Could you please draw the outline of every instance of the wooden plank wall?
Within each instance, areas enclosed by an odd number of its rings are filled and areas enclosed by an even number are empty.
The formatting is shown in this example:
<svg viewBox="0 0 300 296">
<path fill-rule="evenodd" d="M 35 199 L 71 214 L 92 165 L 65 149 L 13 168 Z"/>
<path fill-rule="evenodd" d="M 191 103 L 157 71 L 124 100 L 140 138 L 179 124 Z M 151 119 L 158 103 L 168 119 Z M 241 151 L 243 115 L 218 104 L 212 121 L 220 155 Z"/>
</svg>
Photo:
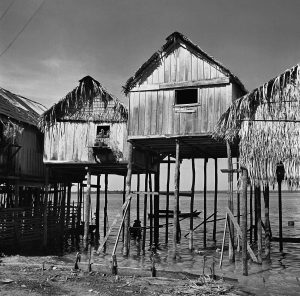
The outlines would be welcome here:
<svg viewBox="0 0 300 296">
<path fill-rule="evenodd" d="M 201 80 L 226 77 L 218 68 L 211 65 L 188 49 L 180 45 L 170 54 L 162 59 L 161 65 L 152 72 L 147 78 L 142 79 L 143 83 L 136 87 L 130 92 L 129 107 L 129 137 L 134 136 L 161 135 L 182 135 L 198 133 L 209 133 L 213 131 L 214 127 L 222 113 L 226 111 L 232 100 L 232 84 L 198 87 L 199 102 L 193 106 L 185 106 L 175 105 L 175 89 L 144 90 L 146 85 L 160 84 L 174 82 L 198 81 Z"/>
</svg>

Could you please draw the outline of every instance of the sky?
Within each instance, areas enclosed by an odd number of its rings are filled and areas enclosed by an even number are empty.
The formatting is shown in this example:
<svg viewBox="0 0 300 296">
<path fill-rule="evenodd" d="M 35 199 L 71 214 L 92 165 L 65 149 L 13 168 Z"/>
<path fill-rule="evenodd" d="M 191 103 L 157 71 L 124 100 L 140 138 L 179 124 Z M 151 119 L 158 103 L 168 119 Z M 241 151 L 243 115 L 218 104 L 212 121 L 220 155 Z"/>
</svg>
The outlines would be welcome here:
<svg viewBox="0 0 300 296">
<path fill-rule="evenodd" d="M 0 0 L 0 86 L 13 92 L 35 100 L 49 107 L 63 97 L 77 85 L 79 79 L 89 74 L 127 105 L 127 100 L 122 91 L 122 87 L 130 76 L 158 49 L 165 43 L 165 38 L 176 30 L 183 33 L 206 52 L 213 56 L 240 78 L 248 90 L 252 90 L 300 61 L 300 0 L 294 0 L 193 0 L 180 1 L 176 0 L 54 0 Z M 184 163 L 183 170 L 191 171 L 189 163 Z M 210 177 L 209 189 L 214 185 Z M 226 186 L 224 177 L 221 185 Z M 198 168 L 203 164 L 199 161 Z M 198 189 L 202 186 L 199 182 Z"/>
</svg>

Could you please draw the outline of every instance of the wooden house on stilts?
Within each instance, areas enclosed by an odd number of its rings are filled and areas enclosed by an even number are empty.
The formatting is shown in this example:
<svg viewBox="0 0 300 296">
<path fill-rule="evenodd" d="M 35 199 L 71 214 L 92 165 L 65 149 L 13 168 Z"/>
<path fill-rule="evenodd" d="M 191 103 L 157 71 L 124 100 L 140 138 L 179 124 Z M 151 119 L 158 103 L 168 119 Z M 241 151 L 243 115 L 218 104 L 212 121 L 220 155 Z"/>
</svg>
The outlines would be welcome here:
<svg viewBox="0 0 300 296">
<path fill-rule="evenodd" d="M 194 167 L 194 158 L 203 158 L 206 164 L 208 158 L 214 159 L 227 157 L 228 147 L 222 142 L 218 142 L 211 137 L 215 125 L 221 115 L 235 99 L 247 92 L 240 80 L 221 64 L 182 34 L 175 32 L 168 37 L 161 49 L 154 53 L 126 83 L 123 89 L 129 100 L 128 140 L 132 146 L 158 154 L 161 160 L 168 156 L 175 157 L 175 184 L 174 233 L 173 237 L 174 257 L 176 257 L 176 249 L 178 217 L 180 161 L 184 159 L 191 159 Z M 159 198 L 154 198 L 154 243 L 158 245 L 159 233 L 158 213 L 159 209 Z M 206 196 L 204 196 L 204 248 L 206 244 Z M 190 248 L 193 248 L 193 219 L 191 214 L 190 228 Z M 194 175 L 191 195 L 191 213 L 193 209 L 195 175 Z M 160 191 L 158 182 L 155 186 L 155 192 Z M 233 146 L 232 154 L 236 156 L 236 146 Z M 159 181 L 159 177 L 154 178 Z"/>
</svg>

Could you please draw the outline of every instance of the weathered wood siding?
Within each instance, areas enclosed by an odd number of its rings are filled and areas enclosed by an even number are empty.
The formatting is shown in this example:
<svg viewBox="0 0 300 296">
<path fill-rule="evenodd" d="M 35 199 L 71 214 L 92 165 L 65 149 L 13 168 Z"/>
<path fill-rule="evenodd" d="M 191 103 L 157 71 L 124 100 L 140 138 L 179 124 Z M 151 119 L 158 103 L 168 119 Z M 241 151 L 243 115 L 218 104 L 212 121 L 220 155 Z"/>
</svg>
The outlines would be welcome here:
<svg viewBox="0 0 300 296">
<path fill-rule="evenodd" d="M 20 137 L 19 144 L 21 147 L 19 151 L 15 155 L 12 159 L 12 169 L 15 175 L 20 176 L 28 176 L 37 178 L 42 179 L 44 175 L 43 152 L 43 137 L 41 133 L 37 132 L 37 130 L 31 128 L 25 127 Z M 12 152 L 16 151 L 16 147 L 12 147 Z"/>
<path fill-rule="evenodd" d="M 66 122 L 58 122 L 45 131 L 44 140 L 45 138 L 44 147 L 44 162 L 48 163 L 65 162 L 86 162 L 95 163 L 92 153 L 92 145 L 93 147 L 96 139 L 97 126 L 102 125 L 110 125 L 110 145 L 124 154 L 122 161 L 127 155 L 127 134 L 126 123 L 103 123 L 99 124 L 91 122 L 82 123 Z"/>
<path fill-rule="evenodd" d="M 129 137 L 153 135 L 182 135 L 200 133 L 208 133 L 212 132 L 214 127 L 221 115 L 229 106 L 233 99 L 232 92 L 232 85 L 222 71 L 215 65 L 211 65 L 201 57 L 197 55 L 190 49 L 180 45 L 176 48 L 168 55 L 162 58 L 161 63 L 157 68 L 153 69 L 147 77 L 142 78 L 142 82 L 131 91 L 129 95 Z M 204 82 L 204 84 L 192 87 L 198 89 L 198 103 L 189 105 L 175 105 L 175 87 L 184 87 L 184 82 L 200 82 Z M 224 79 L 224 83 L 210 85 L 208 81 Z"/>
</svg>

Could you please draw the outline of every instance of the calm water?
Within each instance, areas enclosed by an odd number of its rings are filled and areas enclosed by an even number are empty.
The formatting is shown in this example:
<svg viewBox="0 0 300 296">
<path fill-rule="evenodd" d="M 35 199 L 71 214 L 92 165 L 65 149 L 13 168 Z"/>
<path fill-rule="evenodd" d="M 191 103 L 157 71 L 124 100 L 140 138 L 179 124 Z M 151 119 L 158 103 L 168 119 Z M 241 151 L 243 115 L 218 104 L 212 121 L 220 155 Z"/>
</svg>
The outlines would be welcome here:
<svg viewBox="0 0 300 296">
<path fill-rule="evenodd" d="M 278 243 L 273 242 L 272 247 L 271 262 L 264 262 L 263 265 L 251 264 L 249 270 L 250 276 L 246 278 L 241 276 L 241 265 L 239 261 L 239 255 L 237 255 L 237 261 L 235 265 L 230 265 L 225 254 L 222 270 L 216 269 L 218 274 L 223 274 L 230 277 L 238 278 L 242 288 L 260 295 L 300 295 L 300 245 L 296 244 L 284 243 L 284 253 L 280 253 L 278 249 Z M 203 263 L 203 254 L 207 258 L 205 271 L 209 274 L 209 268 L 214 257 L 218 265 L 220 254 L 217 249 L 221 247 L 224 226 L 225 220 L 218 221 L 217 228 L 217 246 L 212 241 L 212 235 L 213 223 L 207 223 L 207 249 L 203 251 L 203 226 L 201 226 L 195 231 L 194 238 L 194 246 L 196 251 L 191 253 L 188 249 L 188 238 L 183 237 L 189 230 L 189 219 L 185 219 L 180 222 L 182 236 L 181 241 L 178 247 L 180 259 L 172 260 L 171 253 L 171 249 L 164 245 L 165 239 L 165 228 L 160 228 L 160 234 L 161 250 L 159 250 L 157 257 L 157 267 L 165 270 L 194 272 L 198 274 L 202 273 Z M 283 192 L 283 233 L 284 237 L 300 237 L 300 192 Z M 121 240 L 118 246 L 117 254 L 118 266 L 124 266 L 150 268 L 150 251 L 146 252 L 145 256 L 142 255 L 139 244 L 132 240 L 130 250 L 130 254 L 129 258 L 123 258 L 121 250 L 122 246 Z M 98 263 L 110 265 L 111 254 L 120 222 L 113 229 L 108 240 L 106 253 L 99 255 L 94 254 L 93 261 Z M 108 200 L 108 223 L 109 227 L 121 209 L 122 203 L 122 194 L 110 194 Z M 270 216 L 272 232 L 273 236 L 278 236 L 278 201 L 276 192 L 270 192 Z M 218 198 L 218 209 L 217 218 L 224 218 L 227 204 L 227 197 L 226 193 L 219 193 Z M 207 218 L 213 213 L 213 193 L 207 193 Z M 180 210 L 183 212 L 189 212 L 189 197 L 180 197 Z M 195 204 L 194 208 L 202 212 L 203 206 L 203 195 L 198 193 L 195 197 Z M 131 224 L 136 218 L 136 198 L 133 198 L 131 205 Z M 198 218 L 194 218 L 194 227 L 203 221 L 203 211 Z M 165 210 L 165 196 L 160 196 L 160 208 Z M 169 228 L 169 247 L 172 247 L 172 225 Z M 143 198 L 140 198 L 140 218 L 142 221 Z M 103 196 L 102 194 L 100 207 L 101 209 L 101 217 L 103 220 Z M 93 194 L 92 199 L 92 212 L 95 212 L 95 197 Z M 173 198 L 170 196 L 170 209 L 173 209 Z M 288 226 L 288 221 L 294 221 L 294 227 Z M 165 224 L 165 218 L 161 218 L 159 224 Z M 264 213 L 262 209 L 262 218 L 264 219 Z M 149 233 L 147 233 L 147 238 L 149 241 Z M 149 219 L 146 224 L 149 226 Z M 262 208 L 264 204 L 262 198 Z M 103 227 L 103 222 L 99 227 Z"/>
</svg>

